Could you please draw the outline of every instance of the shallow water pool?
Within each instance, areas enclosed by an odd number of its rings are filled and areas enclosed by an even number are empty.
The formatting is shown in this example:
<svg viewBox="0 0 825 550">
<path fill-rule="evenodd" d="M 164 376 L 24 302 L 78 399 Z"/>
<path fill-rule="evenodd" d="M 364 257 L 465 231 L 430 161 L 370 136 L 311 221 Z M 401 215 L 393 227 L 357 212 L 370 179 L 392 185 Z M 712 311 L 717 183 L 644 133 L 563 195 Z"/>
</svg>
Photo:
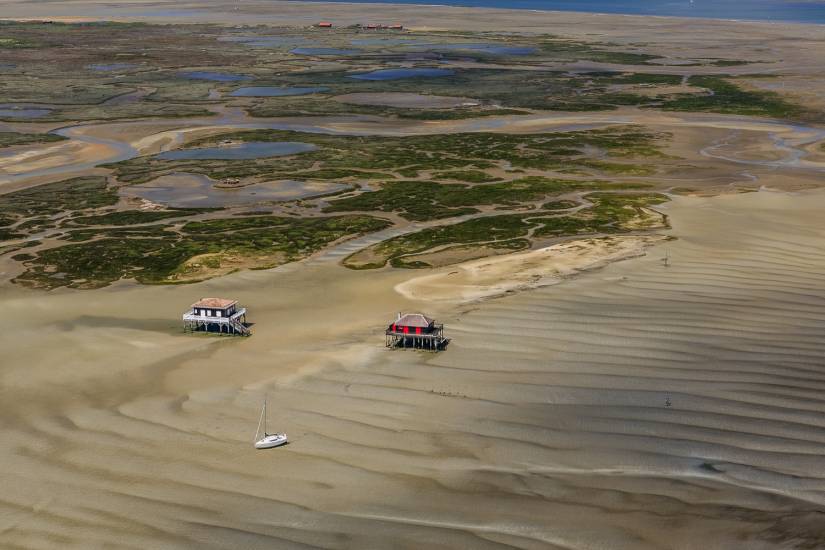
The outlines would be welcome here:
<svg viewBox="0 0 825 550">
<path fill-rule="evenodd" d="M 128 186 L 121 189 L 121 194 L 127 197 L 144 199 L 173 208 L 220 207 L 255 205 L 261 203 L 295 200 L 344 190 L 349 187 L 345 184 L 330 182 L 305 182 L 290 180 L 257 183 L 243 187 L 229 188 L 216 187 L 214 182 L 205 176 L 178 172 L 144 184 Z"/>
<path fill-rule="evenodd" d="M 0 118 L 9 118 L 20 119 L 37 118 L 45 116 L 51 113 L 53 109 L 29 106 L 5 105 L 0 105 Z"/>
<path fill-rule="evenodd" d="M 155 156 L 155 158 L 166 160 L 239 160 L 291 155 L 315 150 L 317 147 L 313 144 L 297 142 L 245 142 L 243 143 L 212 147 L 174 150 L 161 153 Z"/>
<path fill-rule="evenodd" d="M 348 76 L 354 79 L 375 81 L 390 80 L 396 80 L 410 78 L 432 78 L 450 76 L 455 74 L 454 70 L 439 68 L 397 68 L 393 69 L 381 69 L 365 73 L 361 73 Z"/>
</svg>

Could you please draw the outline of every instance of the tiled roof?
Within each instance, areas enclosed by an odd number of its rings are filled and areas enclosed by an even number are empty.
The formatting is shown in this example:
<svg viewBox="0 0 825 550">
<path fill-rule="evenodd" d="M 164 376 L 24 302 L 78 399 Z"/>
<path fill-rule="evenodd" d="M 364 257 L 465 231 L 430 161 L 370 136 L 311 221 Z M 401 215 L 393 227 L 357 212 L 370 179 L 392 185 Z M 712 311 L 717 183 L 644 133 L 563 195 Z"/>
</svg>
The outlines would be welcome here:
<svg viewBox="0 0 825 550">
<path fill-rule="evenodd" d="M 220 298 L 201 298 L 200 300 L 192 305 L 192 307 L 198 307 L 211 308 L 226 309 L 238 302 L 235 300 Z"/>
<path fill-rule="evenodd" d="M 394 324 L 398 326 L 416 327 L 420 327 L 424 328 L 430 326 L 434 321 L 422 314 L 419 313 L 403 314 Z"/>
</svg>

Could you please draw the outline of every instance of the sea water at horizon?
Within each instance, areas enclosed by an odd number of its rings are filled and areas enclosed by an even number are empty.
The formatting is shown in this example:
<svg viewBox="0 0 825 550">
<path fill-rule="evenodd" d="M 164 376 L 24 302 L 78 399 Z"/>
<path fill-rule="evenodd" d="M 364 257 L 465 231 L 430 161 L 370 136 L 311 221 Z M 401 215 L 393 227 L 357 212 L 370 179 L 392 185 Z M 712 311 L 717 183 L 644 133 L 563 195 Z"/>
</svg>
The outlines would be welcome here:
<svg viewBox="0 0 825 550">
<path fill-rule="evenodd" d="M 581 12 L 638 15 L 648 15 L 770 21 L 825 24 L 825 1 L 819 0 L 786 1 L 782 0 L 599 0 L 386 0 L 311 0 L 309 1 L 342 2 L 442 5 L 457 6 Z"/>
</svg>

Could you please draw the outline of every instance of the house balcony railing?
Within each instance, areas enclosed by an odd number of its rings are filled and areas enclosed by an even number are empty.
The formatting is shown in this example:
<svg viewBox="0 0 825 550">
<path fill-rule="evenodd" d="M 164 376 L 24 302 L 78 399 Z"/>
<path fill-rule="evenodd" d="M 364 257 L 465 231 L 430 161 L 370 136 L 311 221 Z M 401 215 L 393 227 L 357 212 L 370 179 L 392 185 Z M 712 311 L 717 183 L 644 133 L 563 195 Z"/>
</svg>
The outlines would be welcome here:
<svg viewBox="0 0 825 550">
<path fill-rule="evenodd" d="M 229 324 L 235 322 L 246 314 L 246 308 L 240 308 L 232 315 L 228 317 L 220 317 L 201 315 L 196 315 L 193 309 L 182 315 L 183 321 L 210 323 L 220 323 Z"/>
<path fill-rule="evenodd" d="M 407 333 L 402 330 L 393 330 L 391 325 L 386 329 L 385 333 L 387 336 L 404 337 L 433 338 L 441 338 L 443 335 L 443 324 L 434 324 L 432 330 L 425 333 L 423 329 L 420 333 L 416 332 L 414 328 L 411 328 Z"/>
</svg>

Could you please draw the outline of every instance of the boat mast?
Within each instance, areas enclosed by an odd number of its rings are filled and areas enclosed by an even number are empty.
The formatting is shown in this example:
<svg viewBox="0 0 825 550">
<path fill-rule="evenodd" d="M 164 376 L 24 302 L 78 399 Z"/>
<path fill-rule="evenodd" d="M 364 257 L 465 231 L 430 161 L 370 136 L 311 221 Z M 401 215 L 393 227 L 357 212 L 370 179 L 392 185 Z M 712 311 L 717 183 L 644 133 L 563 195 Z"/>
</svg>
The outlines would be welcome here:
<svg viewBox="0 0 825 550">
<path fill-rule="evenodd" d="M 264 423 L 264 431 L 265 429 L 265 417 L 266 405 L 264 404 L 261 415 L 259 419 L 259 423 L 256 430 L 255 438 L 255 442 L 257 442 L 261 427 L 261 424 Z"/>
</svg>

